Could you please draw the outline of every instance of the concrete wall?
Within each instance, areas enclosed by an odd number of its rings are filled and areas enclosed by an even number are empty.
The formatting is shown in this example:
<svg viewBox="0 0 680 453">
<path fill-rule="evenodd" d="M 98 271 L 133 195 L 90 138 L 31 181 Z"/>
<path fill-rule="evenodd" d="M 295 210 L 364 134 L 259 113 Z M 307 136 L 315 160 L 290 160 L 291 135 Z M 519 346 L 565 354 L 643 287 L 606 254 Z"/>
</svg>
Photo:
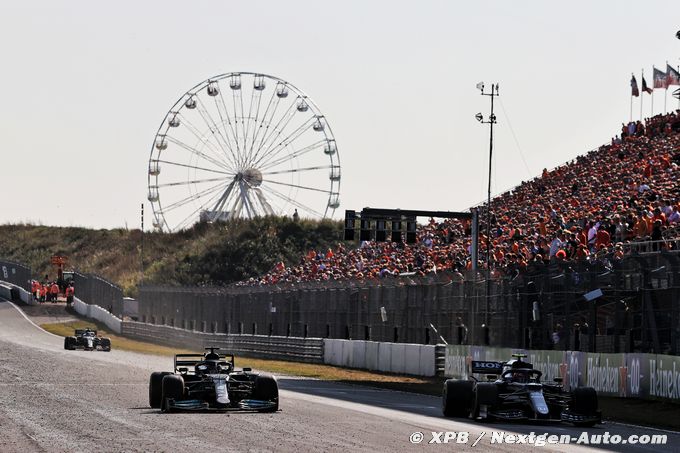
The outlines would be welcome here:
<svg viewBox="0 0 680 453">
<path fill-rule="evenodd" d="M 423 376 L 434 376 L 436 371 L 435 360 L 435 346 L 414 344 L 375 342 L 371 341 L 351 340 L 324 339 L 324 363 L 344 367 L 365 369 L 369 370 Z"/>
<path fill-rule="evenodd" d="M 120 334 L 122 330 L 121 325 L 122 320 L 113 315 L 106 310 L 96 305 L 89 305 L 77 298 L 74 298 L 74 308 L 79 314 L 88 318 L 94 319 L 103 323 L 113 331 Z"/>
</svg>

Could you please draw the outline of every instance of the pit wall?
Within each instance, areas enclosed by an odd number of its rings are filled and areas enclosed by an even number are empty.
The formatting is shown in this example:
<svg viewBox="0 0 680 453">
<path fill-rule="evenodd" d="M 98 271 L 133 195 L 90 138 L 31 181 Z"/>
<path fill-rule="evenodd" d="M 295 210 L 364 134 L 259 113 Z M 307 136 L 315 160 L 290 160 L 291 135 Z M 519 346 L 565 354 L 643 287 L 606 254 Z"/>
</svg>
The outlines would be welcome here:
<svg viewBox="0 0 680 453">
<path fill-rule="evenodd" d="M 629 398 L 652 399 L 680 403 L 680 357 L 657 354 L 625 353 L 595 353 L 572 351 L 529 350 L 462 345 L 448 345 L 446 349 L 445 364 L 445 376 L 467 380 L 471 360 L 508 361 L 513 353 L 527 354 L 526 360 L 543 373 L 542 380 L 546 382 L 560 377 L 566 388 L 571 389 L 581 386 L 593 387 L 599 395 Z"/>
</svg>

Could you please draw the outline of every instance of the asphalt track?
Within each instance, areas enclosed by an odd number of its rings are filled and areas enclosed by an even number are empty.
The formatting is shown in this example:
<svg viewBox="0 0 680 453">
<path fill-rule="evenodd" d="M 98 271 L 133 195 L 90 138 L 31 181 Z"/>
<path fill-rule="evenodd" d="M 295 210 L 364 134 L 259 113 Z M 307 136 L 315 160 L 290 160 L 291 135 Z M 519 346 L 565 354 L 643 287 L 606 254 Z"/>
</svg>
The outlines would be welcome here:
<svg viewBox="0 0 680 453">
<path fill-rule="evenodd" d="M 577 439 L 585 431 L 568 425 L 485 424 L 442 418 L 440 410 L 440 399 L 435 397 L 292 377 L 279 377 L 281 410 L 273 414 L 249 413 L 210 414 L 162 414 L 148 407 L 148 377 L 151 371 L 169 370 L 172 359 L 115 350 L 111 352 L 64 351 L 62 338 L 46 332 L 36 326 L 17 308 L 8 302 L 0 301 L 0 452 L 99 452 L 144 451 L 259 452 L 364 451 L 368 452 L 437 451 L 527 451 L 536 447 L 525 444 L 491 444 L 492 432 L 569 435 Z M 584 451 L 593 449 L 617 451 L 680 451 L 680 433 L 611 423 L 585 430 L 589 434 L 619 436 L 626 440 L 631 435 L 667 435 L 667 445 L 547 445 L 539 449 L 545 451 Z M 466 443 L 430 444 L 433 432 L 468 432 Z M 423 442 L 415 445 L 408 440 L 414 432 L 423 433 Z M 483 432 L 482 438 L 472 447 Z"/>
</svg>

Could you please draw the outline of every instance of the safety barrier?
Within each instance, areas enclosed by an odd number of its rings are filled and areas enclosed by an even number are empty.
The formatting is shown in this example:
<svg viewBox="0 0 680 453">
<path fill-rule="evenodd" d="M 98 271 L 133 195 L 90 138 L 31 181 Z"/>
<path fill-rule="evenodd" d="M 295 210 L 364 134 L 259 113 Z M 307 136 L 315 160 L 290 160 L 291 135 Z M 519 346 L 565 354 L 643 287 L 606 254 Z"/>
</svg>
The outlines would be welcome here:
<svg viewBox="0 0 680 453">
<path fill-rule="evenodd" d="M 23 288 L 15 284 L 8 282 L 0 280 L 0 297 L 6 298 L 7 300 L 20 301 L 30 305 L 34 305 L 38 303 L 33 299 L 32 294 Z"/>
<path fill-rule="evenodd" d="M 103 323 L 113 331 L 120 334 L 122 330 L 121 326 L 122 320 L 97 305 L 90 305 L 77 298 L 74 298 L 74 308 L 76 312 L 85 317 L 97 320 Z"/>
<path fill-rule="evenodd" d="M 77 295 L 84 303 L 96 305 L 106 308 L 111 313 L 122 318 L 123 314 L 123 293 L 120 287 L 95 274 L 88 274 L 74 273 L 74 281 Z"/>
<path fill-rule="evenodd" d="M 390 343 L 354 340 L 324 339 L 324 363 L 334 365 L 352 368 L 356 368 L 387 372 L 423 376 L 435 376 L 435 345 L 427 345 L 396 343 Z"/>
<path fill-rule="evenodd" d="M 581 386 L 593 387 L 600 395 L 644 399 L 660 399 L 680 403 L 680 357 L 657 354 L 635 353 L 595 353 L 572 351 L 529 350 L 461 345 L 448 345 L 446 352 L 445 376 L 463 379 L 467 378 L 471 360 L 505 361 L 510 359 L 512 353 L 522 353 L 527 354 L 526 360 L 543 373 L 542 380 L 551 381 L 556 378 L 561 378 L 566 388 L 571 389 Z"/>
<path fill-rule="evenodd" d="M 12 300 L 12 292 L 11 294 L 12 287 L 7 284 L 0 284 L 0 297 L 1 297 L 8 300 Z"/>
<path fill-rule="evenodd" d="M 307 338 L 255 335 L 239 335 L 219 333 L 202 332 L 161 325 L 154 325 L 124 320 L 121 324 L 123 335 L 131 338 L 179 348 L 200 350 L 206 347 L 219 347 L 236 354 L 272 359 L 291 360 L 312 363 L 323 363 L 323 340 L 316 338 Z"/>
</svg>

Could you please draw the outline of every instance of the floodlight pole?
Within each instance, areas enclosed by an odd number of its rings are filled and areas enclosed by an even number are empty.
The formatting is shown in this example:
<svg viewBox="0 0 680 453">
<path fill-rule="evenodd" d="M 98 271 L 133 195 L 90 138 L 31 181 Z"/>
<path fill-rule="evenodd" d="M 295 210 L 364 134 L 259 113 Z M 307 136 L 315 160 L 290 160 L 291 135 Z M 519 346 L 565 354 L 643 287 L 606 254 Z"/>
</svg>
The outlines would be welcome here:
<svg viewBox="0 0 680 453">
<path fill-rule="evenodd" d="M 496 122 L 496 117 L 494 113 L 494 98 L 499 95 L 498 89 L 499 87 L 498 83 L 492 84 L 490 93 L 484 92 L 484 85 L 482 82 L 479 86 L 482 95 L 490 97 L 491 102 L 490 115 L 486 121 L 482 116 L 478 115 L 478 120 L 483 124 L 489 124 L 490 128 L 489 145 L 488 189 L 487 190 L 487 211 L 486 234 L 487 238 L 486 263 L 486 304 L 485 325 L 488 330 L 490 295 L 490 283 L 491 271 L 490 267 L 491 241 L 491 233 L 490 229 L 491 223 L 491 188 L 492 166 L 493 144 L 493 127 Z"/>
<path fill-rule="evenodd" d="M 144 203 L 141 203 L 141 219 L 140 252 L 140 279 L 139 286 L 142 286 L 144 281 Z"/>
</svg>

